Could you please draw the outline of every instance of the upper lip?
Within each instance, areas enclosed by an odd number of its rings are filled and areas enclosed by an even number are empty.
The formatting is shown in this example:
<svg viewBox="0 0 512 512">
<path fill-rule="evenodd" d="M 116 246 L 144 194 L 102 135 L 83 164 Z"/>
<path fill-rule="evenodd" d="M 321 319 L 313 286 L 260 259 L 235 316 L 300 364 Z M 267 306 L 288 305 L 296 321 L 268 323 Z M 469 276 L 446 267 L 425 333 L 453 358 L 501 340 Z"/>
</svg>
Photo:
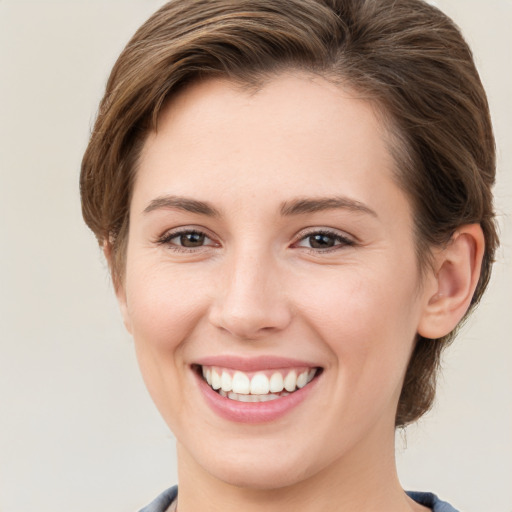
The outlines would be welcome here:
<svg viewBox="0 0 512 512">
<path fill-rule="evenodd" d="M 316 368 L 320 365 L 311 362 L 293 358 L 264 355 L 253 357 L 243 357 L 231 355 L 220 355 L 216 356 L 208 356 L 195 360 L 194 364 L 202 366 L 213 366 L 249 372 L 277 369 L 295 368 L 300 367 Z"/>
</svg>

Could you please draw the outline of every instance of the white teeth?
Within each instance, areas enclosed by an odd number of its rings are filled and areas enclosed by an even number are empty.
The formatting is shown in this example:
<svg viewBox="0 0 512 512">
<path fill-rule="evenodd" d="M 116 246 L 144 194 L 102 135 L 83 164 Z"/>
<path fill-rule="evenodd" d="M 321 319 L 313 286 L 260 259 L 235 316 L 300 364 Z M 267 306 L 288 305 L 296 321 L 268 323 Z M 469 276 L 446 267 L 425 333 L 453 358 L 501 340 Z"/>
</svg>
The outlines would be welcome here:
<svg viewBox="0 0 512 512">
<path fill-rule="evenodd" d="M 248 395 L 250 392 L 250 381 L 247 375 L 241 372 L 237 371 L 234 375 L 232 381 L 232 390 L 234 393 Z"/>
<path fill-rule="evenodd" d="M 270 379 L 269 386 L 269 390 L 273 393 L 275 393 L 282 392 L 284 387 L 284 381 L 282 376 L 280 372 L 277 372 L 273 373 Z"/>
<path fill-rule="evenodd" d="M 227 392 L 231 391 L 232 387 L 232 380 L 231 376 L 227 371 L 223 371 L 221 377 L 221 389 L 226 392 Z"/>
<path fill-rule="evenodd" d="M 283 379 L 283 371 L 274 371 L 269 379 L 265 373 L 261 372 L 256 373 L 251 380 L 248 375 L 241 371 L 237 371 L 232 375 L 229 370 L 225 370 L 202 366 L 202 373 L 203 377 L 209 385 L 223 396 L 231 398 L 234 400 L 254 402 L 272 400 L 286 395 L 304 387 L 316 376 L 317 369 L 304 370 L 298 376 L 296 370 L 289 371 Z"/>
<path fill-rule="evenodd" d="M 286 376 L 284 380 L 284 387 L 286 391 L 291 392 L 295 390 L 297 382 L 297 377 L 296 372 L 292 369 Z"/>
<path fill-rule="evenodd" d="M 212 370 L 211 377 L 212 382 L 211 383 L 211 387 L 215 390 L 217 390 L 221 388 L 221 379 L 218 373 L 214 370 Z"/>
<path fill-rule="evenodd" d="M 303 371 L 297 378 L 297 387 L 299 388 L 303 388 L 308 382 L 308 371 Z"/>
<path fill-rule="evenodd" d="M 262 373 L 256 373 L 251 380 L 250 389 L 250 393 L 254 395 L 265 395 L 269 393 L 270 386 L 268 378 Z"/>
</svg>

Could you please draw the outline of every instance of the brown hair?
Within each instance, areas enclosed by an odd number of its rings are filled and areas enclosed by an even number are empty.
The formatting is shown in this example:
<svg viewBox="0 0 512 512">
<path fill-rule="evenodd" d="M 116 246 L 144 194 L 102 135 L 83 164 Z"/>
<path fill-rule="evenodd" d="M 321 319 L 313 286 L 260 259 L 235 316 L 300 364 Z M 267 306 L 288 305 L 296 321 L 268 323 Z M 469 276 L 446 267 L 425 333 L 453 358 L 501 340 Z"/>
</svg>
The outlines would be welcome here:
<svg viewBox="0 0 512 512">
<path fill-rule="evenodd" d="M 495 177 L 495 147 L 487 100 L 468 47 L 454 23 L 437 9 L 420 0 L 220 0 L 180 0 L 167 3 L 141 27 L 127 45 L 112 70 L 89 144 L 83 159 L 80 183 L 84 219 L 100 242 L 111 251 L 113 282 L 117 287 L 123 278 L 131 193 L 139 155 L 148 132 L 155 128 L 163 104 L 182 87 L 205 76 L 223 76 L 243 84 L 254 85 L 285 69 L 301 69 L 350 86 L 375 103 L 387 122 L 391 142 L 390 149 L 396 161 L 397 181 L 409 196 L 414 210 L 418 257 L 422 269 L 428 261 L 431 247 L 446 243 L 459 225 L 479 222 L 484 232 L 486 247 L 480 279 L 470 309 L 479 301 L 488 282 L 494 253 L 498 242 L 494 219 L 491 190 Z M 428 340 L 418 337 L 407 371 L 396 415 L 396 426 L 402 426 L 419 418 L 433 403 L 436 377 L 441 351 L 454 338 L 452 333 L 440 339 Z"/>
</svg>

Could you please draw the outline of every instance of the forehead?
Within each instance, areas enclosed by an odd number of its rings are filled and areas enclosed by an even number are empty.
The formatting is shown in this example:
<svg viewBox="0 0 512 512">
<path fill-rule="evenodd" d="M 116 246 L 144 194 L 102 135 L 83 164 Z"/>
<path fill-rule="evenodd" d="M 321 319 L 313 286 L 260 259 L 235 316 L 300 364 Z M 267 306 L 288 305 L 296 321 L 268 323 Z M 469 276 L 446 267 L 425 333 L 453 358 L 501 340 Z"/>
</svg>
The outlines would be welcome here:
<svg viewBox="0 0 512 512">
<path fill-rule="evenodd" d="M 368 136 L 370 131 L 380 140 L 385 132 L 377 117 L 373 104 L 351 88 L 339 86 L 319 76 L 297 71 L 284 73 L 260 81 L 255 85 L 247 85 L 220 78 L 210 78 L 195 82 L 181 90 L 168 101 L 159 116 L 158 129 L 149 135 L 154 140 L 162 128 L 169 134 L 185 134 L 189 130 L 199 136 L 198 127 L 205 131 L 236 128 L 241 136 L 255 137 L 263 132 L 276 135 L 279 129 L 282 136 L 288 134 L 296 138 L 324 138 L 326 143 L 356 138 L 362 135 Z M 336 126 L 336 132 L 329 137 L 328 130 Z"/>
<path fill-rule="evenodd" d="M 184 89 L 167 103 L 159 118 L 157 130 L 150 132 L 142 152 L 133 198 L 158 194 L 199 195 L 198 199 L 219 199 L 234 196 L 233 192 L 268 195 L 268 184 L 272 183 L 275 199 L 284 202 L 291 196 L 344 194 L 363 202 L 391 199 L 375 193 L 378 187 L 397 193 L 393 188 L 394 164 L 386 142 L 386 132 L 371 103 L 360 98 L 355 91 L 340 87 L 320 77 L 298 73 L 288 73 L 271 79 L 257 89 L 248 89 L 223 79 L 210 79 L 195 83 Z"/>
</svg>

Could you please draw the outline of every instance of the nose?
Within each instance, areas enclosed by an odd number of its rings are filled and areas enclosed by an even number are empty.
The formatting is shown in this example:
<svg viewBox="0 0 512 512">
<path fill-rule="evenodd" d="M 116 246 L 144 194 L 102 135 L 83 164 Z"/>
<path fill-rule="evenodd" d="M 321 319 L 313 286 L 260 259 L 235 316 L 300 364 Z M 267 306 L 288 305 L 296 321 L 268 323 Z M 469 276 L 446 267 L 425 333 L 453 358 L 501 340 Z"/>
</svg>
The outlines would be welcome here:
<svg viewBox="0 0 512 512">
<path fill-rule="evenodd" d="M 227 332 L 238 339 L 255 340 L 284 329 L 288 326 L 292 318 L 292 312 L 285 293 L 282 281 L 283 277 L 271 256 L 264 256 L 253 254 L 241 254 L 226 262 L 217 282 L 216 296 L 211 307 L 209 317 L 210 321 L 214 326 Z"/>
</svg>

